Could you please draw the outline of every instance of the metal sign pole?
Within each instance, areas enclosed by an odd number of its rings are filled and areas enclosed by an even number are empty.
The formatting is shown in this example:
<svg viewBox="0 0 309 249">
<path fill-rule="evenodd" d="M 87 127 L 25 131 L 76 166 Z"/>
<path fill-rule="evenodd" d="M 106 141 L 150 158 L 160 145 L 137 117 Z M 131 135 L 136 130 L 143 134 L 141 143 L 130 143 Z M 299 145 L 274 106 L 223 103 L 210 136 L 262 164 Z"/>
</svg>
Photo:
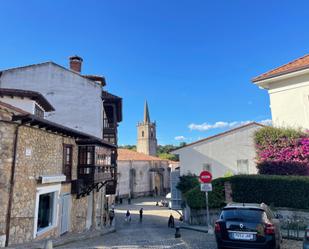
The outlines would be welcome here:
<svg viewBox="0 0 309 249">
<path fill-rule="evenodd" d="M 208 192 L 207 191 L 205 192 L 206 196 L 206 215 L 207 215 L 206 219 L 207 225 L 207 229 L 209 230 L 210 221 L 209 212 L 208 197 Z"/>
</svg>

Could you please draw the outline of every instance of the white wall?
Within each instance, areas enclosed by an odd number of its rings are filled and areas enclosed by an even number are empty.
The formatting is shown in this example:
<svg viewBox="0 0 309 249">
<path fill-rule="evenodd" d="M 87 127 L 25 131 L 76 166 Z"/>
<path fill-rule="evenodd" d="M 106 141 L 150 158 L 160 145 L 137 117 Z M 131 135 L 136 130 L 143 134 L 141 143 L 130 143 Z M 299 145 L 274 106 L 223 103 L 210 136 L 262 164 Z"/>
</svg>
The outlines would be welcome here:
<svg viewBox="0 0 309 249">
<path fill-rule="evenodd" d="M 262 126 L 252 125 L 237 130 L 222 136 L 217 137 L 210 140 L 185 147 L 174 152 L 174 154 L 179 154 L 180 158 L 180 174 L 185 175 L 189 173 L 199 175 L 203 168 L 203 164 L 210 164 L 213 176 L 213 178 L 221 177 L 228 173 L 238 174 L 237 167 L 237 160 L 248 160 L 249 164 L 249 174 L 256 174 L 257 172 L 255 161 L 255 155 L 256 157 L 254 142 L 254 132 Z"/>
<path fill-rule="evenodd" d="M 276 126 L 292 127 L 297 128 L 302 128 L 309 129 L 309 74 L 306 75 L 299 76 L 288 79 L 282 80 L 275 82 L 269 84 L 269 88 L 270 103 L 272 115 L 273 124 Z"/>
<path fill-rule="evenodd" d="M 88 133 L 101 138 L 103 133 L 103 104 L 101 98 L 101 87 L 89 80 L 84 78 L 77 74 L 69 71 L 51 62 L 30 67 L 18 68 L 13 70 L 3 71 L 0 81 L 0 87 L 7 88 L 14 88 L 18 89 L 31 90 L 39 92 L 55 107 L 56 111 L 46 115 L 46 119 L 50 120 L 80 131 Z"/>
<path fill-rule="evenodd" d="M 34 114 L 35 101 L 31 100 L 32 99 L 22 98 L 24 99 L 17 97 L 12 97 L 14 98 L 3 96 L 5 97 L 0 97 L 0 101 L 4 102 L 5 103 L 9 104 L 13 106 L 21 109 L 29 113 Z"/>
</svg>

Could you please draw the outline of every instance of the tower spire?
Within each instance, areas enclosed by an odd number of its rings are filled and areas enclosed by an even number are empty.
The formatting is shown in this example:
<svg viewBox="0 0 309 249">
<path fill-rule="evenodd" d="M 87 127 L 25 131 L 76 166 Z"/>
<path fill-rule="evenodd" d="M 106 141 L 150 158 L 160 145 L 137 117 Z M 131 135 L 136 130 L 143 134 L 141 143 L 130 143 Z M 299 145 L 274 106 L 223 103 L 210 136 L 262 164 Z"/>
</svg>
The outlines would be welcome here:
<svg viewBox="0 0 309 249">
<path fill-rule="evenodd" d="M 144 112 L 144 123 L 150 123 L 150 117 L 148 107 L 147 100 L 145 101 Z"/>
</svg>

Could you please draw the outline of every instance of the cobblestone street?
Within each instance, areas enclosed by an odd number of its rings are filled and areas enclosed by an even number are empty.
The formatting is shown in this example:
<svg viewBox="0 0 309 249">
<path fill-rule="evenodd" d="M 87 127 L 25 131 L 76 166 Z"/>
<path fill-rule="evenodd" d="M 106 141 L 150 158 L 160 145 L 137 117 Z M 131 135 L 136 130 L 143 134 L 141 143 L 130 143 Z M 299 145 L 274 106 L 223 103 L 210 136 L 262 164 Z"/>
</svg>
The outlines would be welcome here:
<svg viewBox="0 0 309 249">
<path fill-rule="evenodd" d="M 116 226 L 117 232 L 76 243 L 69 244 L 58 248 L 110 248 L 114 249 L 119 248 L 124 248 L 131 249 L 138 248 L 154 248 L 159 249 L 163 248 L 192 249 L 216 249 L 216 244 L 212 235 L 205 234 L 205 233 L 187 230 L 181 230 L 181 238 L 176 239 L 174 236 L 175 230 L 167 227 L 168 216 L 172 213 L 176 221 L 179 217 L 178 213 L 162 207 L 155 206 L 155 201 L 148 199 L 141 199 L 131 205 L 121 205 L 116 207 L 116 216 L 117 222 Z M 126 223 L 124 219 L 127 208 L 129 209 L 132 216 L 132 220 L 130 224 Z M 139 217 L 138 212 L 142 206 L 144 210 L 144 216 L 142 224 L 139 221 Z"/>
<path fill-rule="evenodd" d="M 163 249 L 216 249 L 216 243 L 213 235 L 195 231 L 181 229 L 181 238 L 175 238 L 175 229 L 171 229 L 167 227 L 168 216 L 172 213 L 175 218 L 175 222 L 179 218 L 179 214 L 166 208 L 155 206 L 155 203 L 153 199 L 139 199 L 130 205 L 125 204 L 116 207 L 116 232 L 103 236 L 65 245 L 57 248 L 98 249 L 131 249 L 140 248 Z M 284 241 L 281 249 L 301 249 L 301 242 L 293 241 Z M 127 209 L 130 210 L 132 217 L 131 223 L 126 223 L 124 218 Z M 144 210 L 144 216 L 142 224 L 139 221 L 139 210 L 142 206 Z"/>
</svg>

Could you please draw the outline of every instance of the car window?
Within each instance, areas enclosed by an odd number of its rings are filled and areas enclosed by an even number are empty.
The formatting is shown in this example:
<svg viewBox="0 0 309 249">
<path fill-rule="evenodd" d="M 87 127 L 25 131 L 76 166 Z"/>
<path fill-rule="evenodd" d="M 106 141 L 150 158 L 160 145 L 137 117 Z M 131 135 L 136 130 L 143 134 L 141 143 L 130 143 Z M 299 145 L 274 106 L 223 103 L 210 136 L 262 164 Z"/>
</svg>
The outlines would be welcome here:
<svg viewBox="0 0 309 249">
<path fill-rule="evenodd" d="M 243 208 L 239 209 L 235 208 L 236 209 L 232 208 L 233 209 L 224 209 L 221 214 L 221 219 L 228 221 L 239 221 L 246 222 L 244 221 L 251 222 L 261 222 L 263 218 L 264 214 L 265 215 L 263 210 L 253 209 L 247 209 Z"/>
</svg>

